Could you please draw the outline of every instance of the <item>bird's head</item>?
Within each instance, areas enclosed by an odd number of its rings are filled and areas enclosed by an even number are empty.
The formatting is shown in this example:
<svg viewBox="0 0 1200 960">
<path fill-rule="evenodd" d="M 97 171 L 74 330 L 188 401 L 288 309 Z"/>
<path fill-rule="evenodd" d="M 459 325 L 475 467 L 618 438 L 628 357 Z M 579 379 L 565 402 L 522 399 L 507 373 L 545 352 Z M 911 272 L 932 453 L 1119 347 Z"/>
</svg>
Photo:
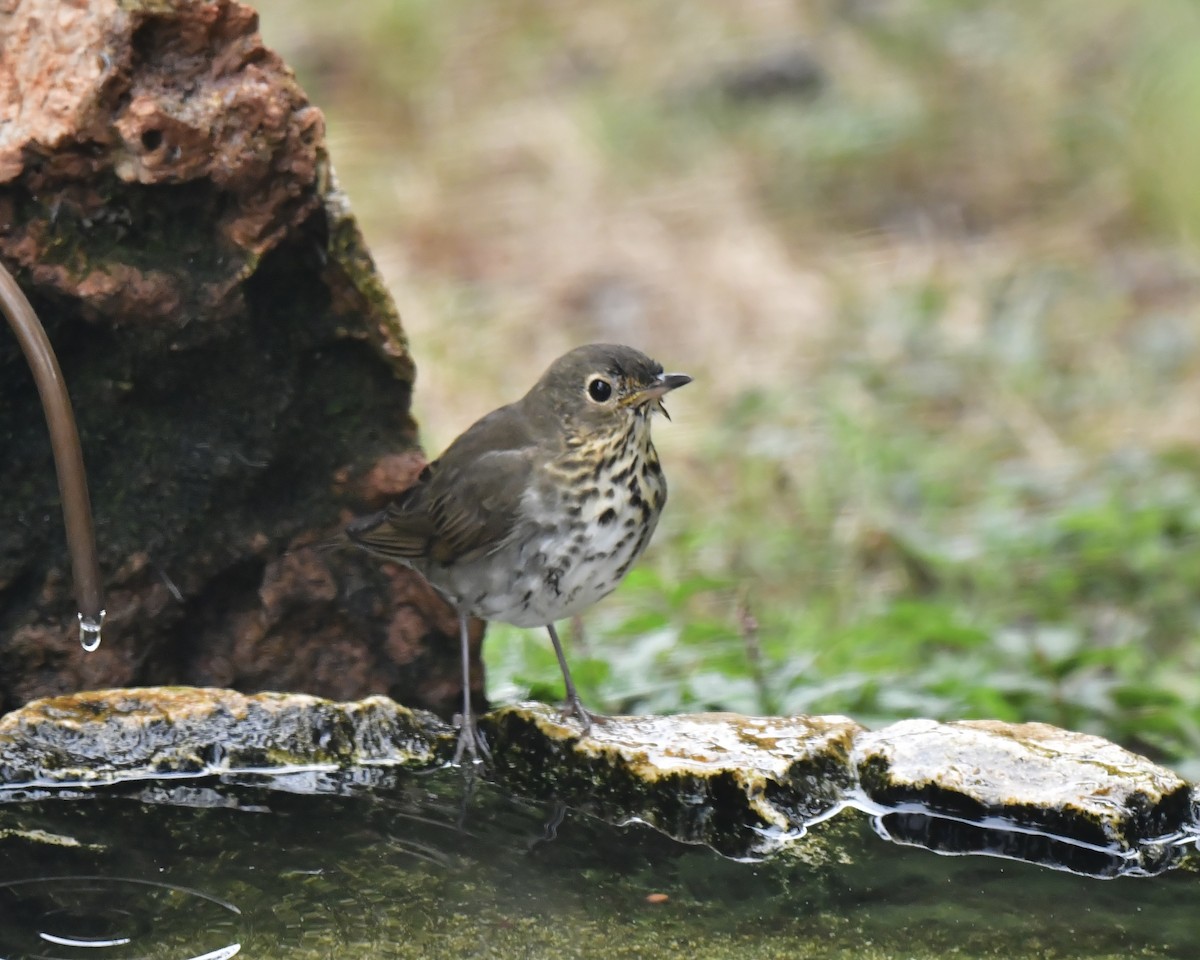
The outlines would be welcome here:
<svg viewBox="0 0 1200 960">
<path fill-rule="evenodd" d="M 527 411 L 539 418 L 552 418 L 567 426 L 569 432 L 589 436 L 628 432 L 639 422 L 648 424 L 650 415 L 656 412 L 667 413 L 662 401 L 667 393 L 690 382 L 692 378 L 684 374 L 665 374 L 661 365 L 636 349 L 622 345 L 594 344 L 574 349 L 556 360 L 524 399 Z"/>
</svg>

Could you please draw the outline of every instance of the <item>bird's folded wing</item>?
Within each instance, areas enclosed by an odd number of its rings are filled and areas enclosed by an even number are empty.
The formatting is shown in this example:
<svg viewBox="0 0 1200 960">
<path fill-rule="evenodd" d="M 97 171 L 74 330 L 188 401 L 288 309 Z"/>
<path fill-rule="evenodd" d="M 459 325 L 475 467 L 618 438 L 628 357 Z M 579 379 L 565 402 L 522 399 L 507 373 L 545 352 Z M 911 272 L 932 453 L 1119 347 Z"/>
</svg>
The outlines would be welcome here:
<svg viewBox="0 0 1200 960">
<path fill-rule="evenodd" d="M 432 475 L 429 493 L 428 512 L 433 528 L 429 556 L 436 562 L 443 564 L 466 562 L 496 551 L 509 541 L 521 517 L 522 501 L 532 473 L 532 448 L 489 452 L 471 461 L 468 467 L 456 468 L 453 463 L 440 463 Z"/>
<path fill-rule="evenodd" d="M 495 450 L 472 449 L 474 437 L 468 432 L 439 459 L 428 466 L 418 483 L 382 512 L 353 523 L 345 529 L 347 538 L 379 556 L 400 561 L 430 560 L 445 565 L 469 561 L 499 549 L 510 539 L 520 517 L 522 499 L 531 477 L 534 450 L 531 445 Z"/>
<path fill-rule="evenodd" d="M 410 509 L 420 488 L 414 487 L 404 493 L 400 499 L 381 512 L 355 520 L 344 529 L 345 537 L 354 543 L 383 558 L 401 561 L 411 561 L 419 559 L 428 554 L 433 534 L 433 527 L 431 519 L 426 511 Z"/>
</svg>

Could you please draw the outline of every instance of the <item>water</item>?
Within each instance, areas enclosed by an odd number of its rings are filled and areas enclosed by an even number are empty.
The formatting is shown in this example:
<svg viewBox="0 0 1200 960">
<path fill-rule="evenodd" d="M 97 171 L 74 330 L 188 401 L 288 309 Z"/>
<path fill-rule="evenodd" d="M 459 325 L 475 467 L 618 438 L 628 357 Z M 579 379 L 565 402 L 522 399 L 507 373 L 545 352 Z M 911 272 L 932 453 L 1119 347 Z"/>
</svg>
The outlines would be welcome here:
<svg viewBox="0 0 1200 960">
<path fill-rule="evenodd" d="M 614 827 L 557 806 L 517 802 L 455 770 L 418 775 L 375 769 L 342 774 L 302 772 L 279 778 L 252 775 L 144 785 L 135 789 L 33 795 L 0 805 L 0 956 L 6 960 L 211 959 L 239 955 L 265 958 L 658 957 L 938 958 L 947 957 L 1195 957 L 1200 921 L 1195 905 L 1200 879 L 1186 867 L 1155 877 L 1099 880 L 990 857 L 946 856 L 881 841 L 867 815 L 851 809 L 817 825 L 789 853 L 761 863 L 733 862 L 702 847 L 679 844 L 637 823 Z"/>
<path fill-rule="evenodd" d="M 7 956 L 68 958 L 140 956 L 150 947 L 157 954 L 197 960 L 226 960 L 240 952 L 241 914 L 237 907 L 202 892 L 155 881 L 100 875 L 92 876 L 60 876 L 10 881 L 0 885 L 0 943 L 4 943 Z"/>
<path fill-rule="evenodd" d="M 106 615 L 106 610 L 101 610 L 96 618 L 87 617 L 81 612 L 77 613 L 79 628 L 79 638 L 82 649 L 89 653 L 94 652 L 101 646 L 103 625 Z"/>
</svg>

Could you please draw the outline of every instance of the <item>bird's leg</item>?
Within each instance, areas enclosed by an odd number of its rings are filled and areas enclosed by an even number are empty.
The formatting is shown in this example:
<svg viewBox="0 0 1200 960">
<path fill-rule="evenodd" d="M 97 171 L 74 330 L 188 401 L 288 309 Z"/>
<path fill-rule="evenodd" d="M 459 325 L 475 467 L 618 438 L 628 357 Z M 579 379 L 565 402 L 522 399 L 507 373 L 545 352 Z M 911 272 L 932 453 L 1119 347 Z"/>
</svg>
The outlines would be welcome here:
<svg viewBox="0 0 1200 960">
<path fill-rule="evenodd" d="M 490 751 L 482 735 L 477 728 L 472 710 L 470 680 L 469 619 L 467 615 L 459 613 L 459 621 L 462 669 L 463 705 L 459 727 L 458 739 L 453 762 L 459 764 L 465 751 L 470 754 L 473 762 L 480 762 L 491 757 Z"/>
<path fill-rule="evenodd" d="M 564 680 L 566 693 L 566 706 L 565 713 L 573 713 L 581 721 L 584 733 L 589 732 L 596 717 L 585 708 L 575 686 L 570 673 L 562 646 L 553 623 L 546 625 L 557 657 Z"/>
</svg>

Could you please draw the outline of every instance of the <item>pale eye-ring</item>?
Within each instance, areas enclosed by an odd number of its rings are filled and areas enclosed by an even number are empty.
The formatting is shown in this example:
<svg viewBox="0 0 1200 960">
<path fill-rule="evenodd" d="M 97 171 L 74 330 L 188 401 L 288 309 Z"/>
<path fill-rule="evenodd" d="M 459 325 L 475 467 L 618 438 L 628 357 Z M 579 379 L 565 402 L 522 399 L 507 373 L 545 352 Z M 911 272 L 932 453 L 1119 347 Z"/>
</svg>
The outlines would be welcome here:
<svg viewBox="0 0 1200 960">
<path fill-rule="evenodd" d="M 594 377 L 589 382 L 587 386 L 587 391 L 588 395 L 594 402 L 601 403 L 607 402 L 613 396 L 613 388 L 611 383 L 607 380 L 601 377 Z"/>
</svg>

